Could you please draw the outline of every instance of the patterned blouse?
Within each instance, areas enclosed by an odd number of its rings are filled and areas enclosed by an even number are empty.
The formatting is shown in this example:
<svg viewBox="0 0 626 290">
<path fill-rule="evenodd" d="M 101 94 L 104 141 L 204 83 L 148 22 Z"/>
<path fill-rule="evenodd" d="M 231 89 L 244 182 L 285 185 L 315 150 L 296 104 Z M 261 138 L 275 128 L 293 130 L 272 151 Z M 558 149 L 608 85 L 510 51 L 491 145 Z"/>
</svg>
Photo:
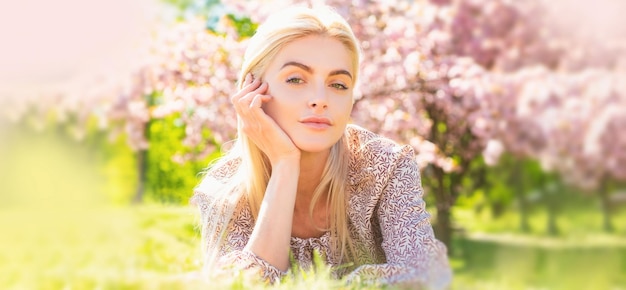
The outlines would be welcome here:
<svg viewBox="0 0 626 290">
<path fill-rule="evenodd" d="M 346 131 L 348 147 L 351 153 L 348 178 L 350 195 L 348 212 L 350 232 L 357 249 L 357 258 L 348 274 L 337 272 L 336 276 L 345 276 L 348 281 L 359 280 L 368 283 L 396 284 L 409 285 L 414 288 L 440 289 L 449 287 L 452 277 L 445 245 L 435 238 L 430 221 L 430 215 L 426 212 L 418 166 L 414 158 L 413 150 L 408 146 L 402 146 L 355 125 L 348 125 Z M 226 230 L 225 237 L 218 250 L 218 265 L 236 265 L 242 268 L 259 270 L 267 280 L 276 281 L 286 274 L 250 252 L 243 250 L 253 230 L 254 220 L 244 195 L 237 203 Z M 327 232 L 319 238 L 291 238 L 291 251 L 294 259 L 303 269 L 312 266 L 312 252 L 319 251 L 330 266 L 338 266 L 342 264 L 341 260 L 331 247 L 331 235 Z M 220 234 L 207 231 L 207 224 L 218 222 L 224 209 L 210 202 L 211 197 L 202 189 L 212 185 L 201 184 L 190 201 L 199 207 L 203 224 L 203 240 L 215 241 Z M 216 178 L 229 178 L 236 170 L 240 162 L 231 162 L 224 168 L 219 168 L 212 175 Z"/>
</svg>

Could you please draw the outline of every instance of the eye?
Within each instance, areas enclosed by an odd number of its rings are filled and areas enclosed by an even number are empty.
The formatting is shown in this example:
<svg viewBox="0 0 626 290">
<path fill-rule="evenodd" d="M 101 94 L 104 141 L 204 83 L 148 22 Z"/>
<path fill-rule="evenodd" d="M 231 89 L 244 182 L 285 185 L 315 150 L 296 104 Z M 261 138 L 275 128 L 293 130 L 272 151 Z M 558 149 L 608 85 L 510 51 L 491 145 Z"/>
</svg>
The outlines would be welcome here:
<svg viewBox="0 0 626 290">
<path fill-rule="evenodd" d="M 285 81 L 288 83 L 296 84 L 300 84 L 304 83 L 304 80 L 298 77 L 292 77 L 290 78 L 289 78 Z"/>
<path fill-rule="evenodd" d="M 347 90 L 348 88 L 348 87 L 340 83 L 334 83 L 330 85 L 331 87 L 341 90 Z"/>
</svg>

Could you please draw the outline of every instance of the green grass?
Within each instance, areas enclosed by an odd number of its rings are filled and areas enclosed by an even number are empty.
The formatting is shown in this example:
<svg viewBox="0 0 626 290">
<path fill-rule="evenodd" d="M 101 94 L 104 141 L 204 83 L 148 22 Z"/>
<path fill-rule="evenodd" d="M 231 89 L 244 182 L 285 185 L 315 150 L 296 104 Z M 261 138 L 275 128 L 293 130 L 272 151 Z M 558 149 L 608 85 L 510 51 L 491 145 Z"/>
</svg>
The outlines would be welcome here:
<svg viewBox="0 0 626 290">
<path fill-rule="evenodd" d="M 511 209 L 495 219 L 488 209 L 478 211 L 468 207 L 455 207 L 453 218 L 460 237 L 455 240 L 453 262 L 456 266 L 454 289 L 626 289 L 626 210 L 616 211 L 613 217 L 615 232 L 607 233 L 602 229 L 602 217 L 599 210 L 598 200 L 592 196 L 577 196 L 572 194 L 566 197 L 554 221 L 559 231 L 555 234 L 549 234 L 547 225 L 548 215 L 545 207 L 537 206 L 531 210 L 528 220 L 530 232 L 522 232 L 520 225 L 520 213 Z"/>
<path fill-rule="evenodd" d="M 89 289 L 98 288 L 115 289 L 139 286 L 149 286 L 153 283 L 167 282 L 169 277 L 199 268 L 198 244 L 189 214 L 180 209 L 161 209 L 157 211 L 145 208 L 120 208 L 71 210 L 66 208 L 61 210 L 5 210 L 0 213 L 0 227 L 4 236 L 0 241 L 0 257 L 1 265 L 0 288 L 5 289 Z"/>
<path fill-rule="evenodd" d="M 525 233 L 521 231 L 520 222 L 521 217 L 518 211 L 514 210 L 508 210 L 498 217 L 493 217 L 488 210 L 476 211 L 470 208 L 455 207 L 453 213 L 454 220 L 458 226 L 469 232 L 518 234 L 536 236 L 536 237 L 549 236 L 547 225 L 548 216 L 546 208 L 538 207 L 532 210 L 528 219 L 530 231 Z M 573 239 L 578 240 L 584 236 L 602 237 L 607 235 L 602 228 L 602 218 L 597 198 L 593 197 L 579 197 L 580 201 L 564 204 L 564 208 L 557 213 L 555 218 L 558 231 L 557 236 L 566 239 Z M 615 211 L 612 218 L 612 222 L 615 228 L 614 232 L 609 235 L 612 237 L 621 237 L 626 238 L 626 212 L 623 208 Z"/>
<path fill-rule="evenodd" d="M 538 207 L 533 209 L 529 217 L 530 232 L 522 232 L 520 225 L 520 214 L 516 211 L 508 211 L 496 219 L 486 210 L 480 211 L 458 207 L 454 209 L 454 220 L 457 228 L 463 229 L 454 243 L 453 263 L 457 265 L 454 285 L 456 289 L 626 289 L 626 211 L 617 211 L 613 217 L 615 228 L 614 233 L 606 233 L 602 228 L 602 217 L 593 197 L 578 196 L 567 201 L 556 216 L 557 234 L 550 234 L 547 229 L 548 216 L 545 208 Z"/>
<path fill-rule="evenodd" d="M 146 205 L 133 207 L 44 210 L 0 210 L 0 229 L 3 234 L 0 246 L 0 289 L 194 289 L 200 287 L 235 289 L 265 288 L 265 284 L 237 275 L 207 282 L 190 275 L 201 268 L 199 233 L 197 229 L 195 209 L 187 207 Z M 456 239 L 454 243 L 454 255 L 451 260 L 455 272 L 454 289 L 623 289 L 626 282 L 626 246 L 596 244 L 592 246 L 568 245 L 555 238 L 548 242 L 541 238 L 527 236 L 526 240 L 519 241 L 518 237 L 493 234 Z M 283 284 L 280 288 L 366 288 L 361 285 L 346 286 L 330 279 L 320 270 L 321 275 L 306 273 Z"/>
<path fill-rule="evenodd" d="M 0 289 L 239 289 L 266 288 L 264 284 L 237 274 L 205 282 L 192 274 L 201 269 L 200 235 L 197 229 L 195 209 L 185 206 L 142 205 L 138 206 L 109 206 L 130 201 L 135 183 L 134 164 L 129 151 L 113 152 L 113 159 L 102 160 L 96 149 L 78 146 L 53 134 L 33 135 L 14 131 L 3 133 L 9 142 L 0 142 L 0 235 Z M 554 237 L 546 234 L 546 211 L 538 206 L 530 215 L 531 233 L 520 232 L 518 212 L 510 211 L 497 218 L 492 217 L 487 210 L 476 211 L 469 206 L 454 208 L 454 220 L 457 227 L 465 230 L 453 241 L 451 261 L 454 271 L 453 289 L 626 289 L 626 211 L 617 212 L 614 219 L 616 231 L 611 234 L 602 232 L 597 200 L 580 198 L 573 206 L 564 205 L 556 220 L 560 233 Z M 322 267 L 315 273 L 301 273 L 278 287 L 284 289 L 368 288 L 362 285 L 345 285 L 340 281 L 329 280 Z M 568 195 L 568 202 L 575 198 Z"/>
<path fill-rule="evenodd" d="M 215 289 L 236 289 L 267 288 L 265 284 L 243 275 L 234 274 L 219 280 L 205 281 L 197 274 L 201 267 L 200 236 L 197 227 L 195 210 L 187 207 L 155 206 L 139 206 L 119 208 L 96 208 L 76 210 L 0 210 L 0 229 L 4 235 L 0 242 L 0 284 L 0 289 L 195 289 L 201 287 Z M 341 287 L 347 289 L 352 287 L 367 288 L 357 285 L 348 287 L 340 281 L 331 280 L 322 266 L 316 273 L 304 272 L 288 280 L 277 288 L 290 289 L 294 288 L 324 289 Z"/>
<path fill-rule="evenodd" d="M 626 282 L 626 247 L 598 245 L 586 246 L 573 246 L 553 240 L 548 242 L 537 239 L 527 239 L 519 241 L 517 237 L 513 238 L 505 236 L 492 235 L 465 239 L 459 239 L 455 241 L 455 257 L 460 263 L 456 270 L 455 289 L 623 289 Z"/>
</svg>

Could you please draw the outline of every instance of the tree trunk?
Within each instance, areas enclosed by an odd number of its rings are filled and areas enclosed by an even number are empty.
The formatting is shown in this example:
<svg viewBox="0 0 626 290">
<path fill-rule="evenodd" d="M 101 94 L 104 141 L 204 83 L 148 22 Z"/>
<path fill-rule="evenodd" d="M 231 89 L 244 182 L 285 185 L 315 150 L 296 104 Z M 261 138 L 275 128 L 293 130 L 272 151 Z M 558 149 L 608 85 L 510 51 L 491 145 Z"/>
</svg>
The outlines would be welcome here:
<svg viewBox="0 0 626 290">
<path fill-rule="evenodd" d="M 552 201 L 550 201 L 548 212 L 547 228 L 548 234 L 552 236 L 555 236 L 559 233 L 558 228 L 556 224 L 556 214 L 554 210 L 551 205 Z"/>
<path fill-rule="evenodd" d="M 519 204 L 520 218 L 520 228 L 523 233 L 527 233 L 530 232 L 530 228 L 528 219 L 529 217 L 528 210 L 529 212 L 529 203 L 526 197 L 526 191 L 524 179 L 522 175 L 523 171 L 521 168 L 522 165 L 521 162 L 515 162 L 514 160 L 512 178 L 511 180 L 514 187 L 514 191 Z"/>
<path fill-rule="evenodd" d="M 451 220 L 450 218 L 451 214 L 450 207 L 440 207 L 438 202 L 437 207 L 437 222 L 435 226 L 435 231 L 436 237 L 448 247 L 448 254 L 452 256 L 452 245 L 451 247 L 452 235 Z"/>
<path fill-rule="evenodd" d="M 551 186 L 545 190 L 544 189 L 544 194 L 548 213 L 547 226 L 547 231 L 549 235 L 554 236 L 558 235 L 559 232 L 556 220 L 558 212 L 558 207 L 561 201 L 559 199 L 559 194 L 562 188 L 558 182 L 555 186 Z"/>
<path fill-rule="evenodd" d="M 612 221 L 612 212 L 611 203 L 609 197 L 608 187 L 606 179 L 602 179 L 599 190 L 599 194 L 601 199 L 601 205 L 603 216 L 603 227 L 605 231 L 610 233 L 614 231 L 614 227 Z"/>
<path fill-rule="evenodd" d="M 434 227 L 436 237 L 448 247 L 448 254 L 452 256 L 452 250 L 451 243 L 452 239 L 451 212 L 450 193 L 449 193 L 444 181 L 444 171 L 440 168 L 433 168 L 434 174 L 437 183 L 437 187 L 435 191 L 436 205 L 437 210 L 436 223 Z"/>
<path fill-rule="evenodd" d="M 529 233 L 530 231 L 530 227 L 528 219 L 529 217 L 528 211 L 529 209 L 529 205 L 524 193 L 523 190 L 517 189 L 516 190 L 518 199 L 520 206 L 520 228 L 523 233 Z"/>
<path fill-rule="evenodd" d="M 136 191 L 132 201 L 133 204 L 137 204 L 142 203 L 145 190 L 146 177 L 147 165 L 147 149 L 143 149 L 136 152 L 137 169 L 138 177 Z"/>
<path fill-rule="evenodd" d="M 147 178 L 148 160 L 148 149 L 144 148 L 137 151 L 136 156 L 137 165 L 138 181 L 136 191 L 132 201 L 133 204 L 137 204 L 142 203 L 144 197 L 146 185 Z M 150 120 L 145 124 L 143 133 L 146 140 L 150 141 L 150 131 L 153 120 Z M 153 104 L 153 98 L 150 98 L 149 101 L 150 106 L 154 105 Z"/>
</svg>

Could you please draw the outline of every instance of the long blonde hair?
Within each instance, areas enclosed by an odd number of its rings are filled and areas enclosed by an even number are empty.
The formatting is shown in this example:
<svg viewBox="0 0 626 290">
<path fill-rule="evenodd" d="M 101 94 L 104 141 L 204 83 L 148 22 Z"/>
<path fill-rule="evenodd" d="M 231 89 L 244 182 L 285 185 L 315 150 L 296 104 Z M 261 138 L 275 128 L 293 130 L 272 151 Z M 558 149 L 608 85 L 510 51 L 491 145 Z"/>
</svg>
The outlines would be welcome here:
<svg viewBox="0 0 626 290">
<path fill-rule="evenodd" d="M 319 35 L 339 40 L 351 54 L 353 67 L 354 79 L 356 84 L 361 53 L 358 42 L 349 25 L 337 12 L 326 6 L 310 8 L 297 6 L 287 9 L 271 16 L 260 26 L 255 34 L 249 41 L 239 78 L 239 90 L 243 87 L 242 81 L 248 73 L 261 78 L 272 60 L 285 45 L 297 39 L 312 35 Z M 309 212 L 312 217 L 314 206 L 321 196 L 328 192 L 326 202 L 331 212 L 329 229 L 333 247 L 344 261 L 354 260 L 355 252 L 348 226 L 347 206 L 348 202 L 348 192 L 347 185 L 349 157 L 345 134 L 331 148 L 319 185 L 315 189 Z M 271 166 L 266 156 L 239 128 L 238 135 L 231 150 L 213 165 L 208 171 L 216 170 L 234 160 L 241 160 L 227 187 L 221 187 L 221 194 L 227 193 L 231 195 L 221 201 L 230 200 L 231 207 L 235 206 L 240 195 L 245 195 L 254 218 L 256 219 L 271 175 Z M 216 236 L 223 236 L 227 227 L 222 225 Z M 216 230 L 203 226 L 203 230 Z M 232 209 L 225 214 L 232 215 Z M 214 253 L 209 259 L 216 258 Z M 215 244 L 209 247 L 218 248 Z"/>
</svg>

